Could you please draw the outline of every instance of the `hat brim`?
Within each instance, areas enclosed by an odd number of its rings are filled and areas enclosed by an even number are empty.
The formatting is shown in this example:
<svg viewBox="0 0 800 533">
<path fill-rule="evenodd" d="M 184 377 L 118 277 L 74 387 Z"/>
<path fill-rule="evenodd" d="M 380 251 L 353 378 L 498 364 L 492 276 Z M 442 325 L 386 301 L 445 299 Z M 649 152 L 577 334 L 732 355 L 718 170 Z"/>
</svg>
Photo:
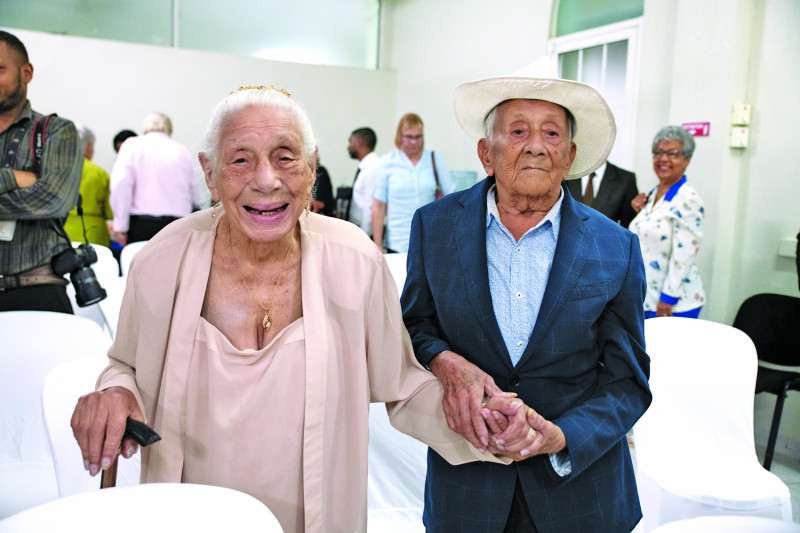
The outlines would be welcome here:
<svg viewBox="0 0 800 533">
<path fill-rule="evenodd" d="M 568 179 L 578 178 L 590 174 L 605 162 L 613 146 L 616 135 L 616 126 L 612 111 L 600 93 L 588 85 L 570 80 L 511 77 L 500 77 L 464 83 L 455 88 L 454 107 L 456 119 L 467 134 L 476 141 L 484 137 L 484 121 L 489 112 L 496 106 L 504 101 L 516 99 L 527 99 L 549 101 L 568 109 L 576 119 L 576 133 L 573 139 L 577 149 L 576 157 L 570 169 Z"/>
</svg>

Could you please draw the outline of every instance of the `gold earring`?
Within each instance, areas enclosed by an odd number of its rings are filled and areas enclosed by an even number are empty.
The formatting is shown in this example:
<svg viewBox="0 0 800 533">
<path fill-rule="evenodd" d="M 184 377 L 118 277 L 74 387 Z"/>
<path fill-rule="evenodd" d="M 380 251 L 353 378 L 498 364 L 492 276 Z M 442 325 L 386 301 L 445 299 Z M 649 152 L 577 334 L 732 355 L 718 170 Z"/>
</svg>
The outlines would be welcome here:
<svg viewBox="0 0 800 533">
<path fill-rule="evenodd" d="M 216 203 L 212 203 L 211 210 L 211 214 L 212 222 L 214 222 L 216 218 L 216 208 L 218 204 Z"/>
<path fill-rule="evenodd" d="M 305 207 L 305 216 L 307 217 L 309 216 L 310 208 L 310 197 L 307 197 Z"/>
</svg>

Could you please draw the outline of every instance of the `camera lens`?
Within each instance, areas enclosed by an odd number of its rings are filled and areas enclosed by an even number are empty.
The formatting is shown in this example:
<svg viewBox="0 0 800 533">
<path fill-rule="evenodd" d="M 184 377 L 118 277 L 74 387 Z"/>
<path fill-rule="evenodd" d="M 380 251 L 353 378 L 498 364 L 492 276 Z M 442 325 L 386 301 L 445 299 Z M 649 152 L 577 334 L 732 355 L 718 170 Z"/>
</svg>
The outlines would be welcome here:
<svg viewBox="0 0 800 533">
<path fill-rule="evenodd" d="M 92 269 L 87 267 L 83 267 L 70 274 L 71 280 L 74 286 L 76 294 L 76 302 L 81 307 L 85 307 L 98 302 L 106 298 L 107 294 L 105 290 L 100 285 Z"/>
</svg>

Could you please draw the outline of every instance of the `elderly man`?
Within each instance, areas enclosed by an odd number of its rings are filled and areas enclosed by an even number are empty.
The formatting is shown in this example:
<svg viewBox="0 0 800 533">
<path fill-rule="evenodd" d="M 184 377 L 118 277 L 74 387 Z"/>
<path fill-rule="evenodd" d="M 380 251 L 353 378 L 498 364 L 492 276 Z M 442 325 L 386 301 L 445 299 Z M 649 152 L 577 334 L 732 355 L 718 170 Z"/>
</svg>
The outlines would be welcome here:
<svg viewBox="0 0 800 533">
<path fill-rule="evenodd" d="M 195 175 L 194 162 L 189 149 L 171 138 L 172 126 L 170 118 L 162 113 L 151 113 L 144 119 L 142 136 L 128 138 L 121 146 L 110 176 L 111 195 L 110 199 L 113 212 L 114 240 L 123 246 L 130 242 L 148 240 L 170 223 L 189 214 L 196 208 L 206 207 L 208 193 Z"/>
<path fill-rule="evenodd" d="M 408 258 L 408 276 L 402 298 L 404 317 L 418 360 L 439 378 L 446 389 L 443 403 L 448 425 L 478 448 L 514 461 L 507 465 L 487 461 L 453 465 L 429 449 L 424 520 L 429 532 L 619 532 L 633 530 L 641 515 L 626 434 L 649 405 L 649 359 L 644 350 L 643 322 L 644 270 L 636 236 L 572 198 L 562 181 L 587 175 L 605 161 L 615 138 L 614 116 L 600 94 L 584 84 L 558 79 L 554 65 L 545 58 L 512 76 L 463 84 L 455 90 L 455 112 L 460 125 L 477 141 L 478 155 L 489 177 L 468 190 L 450 195 L 418 210 L 413 220 Z M 499 390 L 516 393 L 525 406 L 506 419 L 492 410 Z"/>
</svg>

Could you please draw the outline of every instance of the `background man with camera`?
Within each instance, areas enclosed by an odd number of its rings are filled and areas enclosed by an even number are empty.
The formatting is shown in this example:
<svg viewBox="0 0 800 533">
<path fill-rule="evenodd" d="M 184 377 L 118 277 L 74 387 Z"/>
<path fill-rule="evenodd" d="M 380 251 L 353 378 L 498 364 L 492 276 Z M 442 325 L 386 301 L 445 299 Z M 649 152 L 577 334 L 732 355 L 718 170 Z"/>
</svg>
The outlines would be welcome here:
<svg viewBox="0 0 800 533">
<path fill-rule="evenodd" d="M 68 212 L 76 205 L 81 177 L 82 161 L 76 129 L 70 121 L 54 116 L 43 116 L 33 111 L 27 97 L 27 85 L 32 79 L 33 69 L 24 46 L 14 35 L 0 30 L 0 311 L 23 310 L 40 310 L 73 313 L 65 288 L 68 282 L 53 269 L 53 259 L 63 253 L 75 254 L 62 228 Z"/>
</svg>

